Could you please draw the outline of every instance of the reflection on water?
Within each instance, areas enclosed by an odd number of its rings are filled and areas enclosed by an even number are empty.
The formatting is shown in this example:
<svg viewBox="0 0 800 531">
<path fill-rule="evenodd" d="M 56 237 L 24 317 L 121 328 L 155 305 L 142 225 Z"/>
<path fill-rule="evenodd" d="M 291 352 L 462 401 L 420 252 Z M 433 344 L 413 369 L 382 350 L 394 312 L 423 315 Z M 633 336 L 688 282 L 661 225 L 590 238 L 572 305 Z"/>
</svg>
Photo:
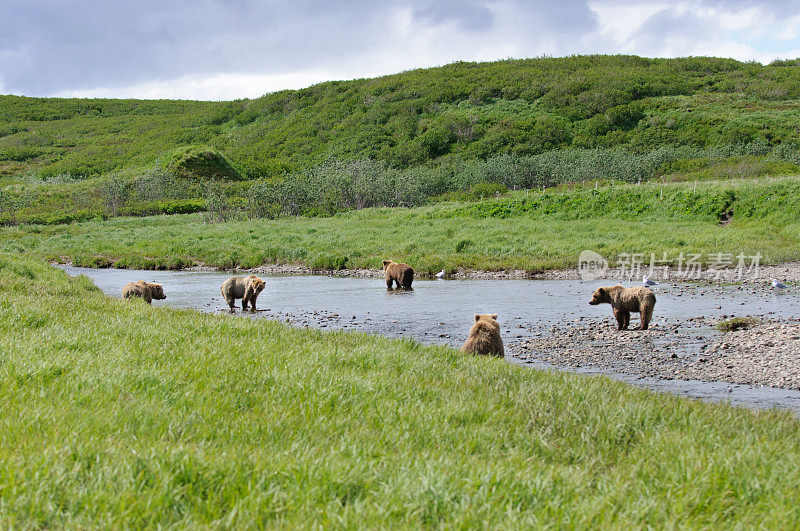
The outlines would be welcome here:
<svg viewBox="0 0 800 531">
<path fill-rule="evenodd" d="M 258 297 L 258 314 L 242 314 L 240 305 L 236 314 L 256 318 L 280 319 L 297 326 L 355 330 L 395 337 L 410 337 L 422 342 L 461 346 L 477 313 L 497 313 L 508 352 L 513 353 L 514 345 L 529 337 L 572 324 L 584 317 L 612 319 L 609 305 L 588 306 L 593 290 L 609 281 L 481 280 L 415 280 L 413 290 L 387 290 L 383 279 L 316 276 L 261 276 L 266 282 L 266 288 Z M 658 300 L 652 325 L 701 316 L 713 319 L 731 315 L 767 315 L 771 317 L 795 317 L 800 315 L 800 297 L 791 293 L 778 295 L 765 287 L 690 285 L 663 286 L 657 293 Z M 230 273 L 196 271 L 146 271 L 63 267 L 69 275 L 87 275 L 104 293 L 121 298 L 121 288 L 129 281 L 144 280 L 163 284 L 167 300 L 154 301 L 154 305 L 197 309 L 209 312 L 227 312 L 227 306 L 218 288 Z M 648 386 L 662 390 L 666 387 L 677 389 L 681 382 L 672 380 Z M 706 392 L 715 385 L 699 383 L 706 387 L 692 395 L 710 399 Z M 732 399 L 731 394 L 723 391 L 715 399 Z M 638 325 L 638 315 L 633 315 L 632 326 Z M 776 402 L 786 406 L 784 398 Z"/>
</svg>

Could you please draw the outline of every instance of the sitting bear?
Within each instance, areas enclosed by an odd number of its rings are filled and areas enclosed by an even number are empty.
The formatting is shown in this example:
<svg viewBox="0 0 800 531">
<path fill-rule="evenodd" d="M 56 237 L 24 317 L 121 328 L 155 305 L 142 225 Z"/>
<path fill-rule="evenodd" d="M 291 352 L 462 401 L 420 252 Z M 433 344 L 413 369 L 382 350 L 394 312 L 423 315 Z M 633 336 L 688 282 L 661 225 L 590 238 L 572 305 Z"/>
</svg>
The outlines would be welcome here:
<svg viewBox="0 0 800 531">
<path fill-rule="evenodd" d="M 149 304 L 151 304 L 153 299 L 160 300 L 166 299 L 162 286 L 156 283 L 149 283 L 141 280 L 134 282 L 130 282 L 123 287 L 122 292 L 123 297 L 126 299 L 133 297 L 139 297 L 143 299 Z"/>
<path fill-rule="evenodd" d="M 402 263 L 397 263 L 390 260 L 383 260 L 383 268 L 385 271 L 386 284 L 388 289 L 392 289 L 393 283 L 396 283 L 397 288 L 410 289 L 413 281 L 414 271 L 409 265 Z"/>
<path fill-rule="evenodd" d="M 500 327 L 497 321 L 497 314 L 475 314 L 475 321 L 470 330 L 468 339 L 461 348 L 461 352 L 483 355 L 490 355 L 500 357 L 504 357 L 504 349 L 502 340 L 500 334 Z"/>
<path fill-rule="evenodd" d="M 246 277 L 233 276 L 227 279 L 222 285 L 220 289 L 223 296 L 230 307 L 231 314 L 235 311 L 235 299 L 242 298 L 242 309 L 246 311 L 249 303 L 251 307 L 251 311 L 256 312 L 256 300 L 261 291 L 265 288 L 265 282 L 254 275 L 250 275 Z"/>
<path fill-rule="evenodd" d="M 656 301 L 656 297 L 653 291 L 642 286 L 627 288 L 618 285 L 613 287 L 600 287 L 594 293 L 589 305 L 597 305 L 603 303 L 610 303 L 617 321 L 619 330 L 627 329 L 630 321 L 630 312 L 641 312 L 641 323 L 637 330 L 647 330 L 651 319 Z"/>
</svg>

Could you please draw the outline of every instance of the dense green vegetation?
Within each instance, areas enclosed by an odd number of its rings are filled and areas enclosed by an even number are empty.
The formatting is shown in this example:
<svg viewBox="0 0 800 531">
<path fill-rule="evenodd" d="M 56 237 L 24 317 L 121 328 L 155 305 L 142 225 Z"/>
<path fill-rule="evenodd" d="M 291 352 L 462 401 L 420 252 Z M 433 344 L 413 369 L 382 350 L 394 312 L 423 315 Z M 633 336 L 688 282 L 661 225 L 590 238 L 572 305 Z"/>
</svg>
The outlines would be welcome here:
<svg viewBox="0 0 800 531">
<path fill-rule="evenodd" d="M 682 181 L 748 179 L 764 175 L 796 175 L 800 170 L 799 164 L 779 158 L 776 153 L 759 151 L 756 146 L 723 149 L 661 148 L 638 156 L 617 148 L 562 151 L 553 151 L 530 157 L 503 155 L 483 161 L 468 161 L 429 168 L 395 169 L 380 161 L 329 162 L 284 177 L 244 181 L 212 151 L 191 148 L 174 153 L 169 164 L 142 175 L 124 174 L 79 181 L 68 176 L 55 177 L 39 184 L 10 186 L 0 192 L 0 224 L 38 223 L 56 224 L 102 217 L 206 212 L 205 219 L 213 221 L 304 215 L 316 216 L 378 206 L 418 206 L 445 200 L 469 201 L 498 196 L 519 189 L 543 189 L 561 185 L 571 186 L 582 183 L 643 182 L 657 174 L 662 182 Z M 217 176 L 230 169 L 226 179 L 202 179 L 186 171 L 187 167 L 201 167 Z"/>
<path fill-rule="evenodd" d="M 376 78 L 324 83 L 296 91 L 283 91 L 252 100 L 220 102 L 52 99 L 0 96 L 0 223 L 61 223 L 101 216 L 212 211 L 211 217 L 226 219 L 240 210 L 250 217 L 331 213 L 362 207 L 420 205 L 444 194 L 480 195 L 481 187 L 493 192 L 596 179 L 648 180 L 654 177 L 789 174 L 800 171 L 800 66 L 791 61 L 764 65 L 712 58 L 652 59 L 629 56 L 581 56 L 477 63 L 459 63 Z M 165 175 L 169 182 L 159 195 L 140 191 Z"/>
<path fill-rule="evenodd" d="M 384 257 L 407 261 L 421 273 L 470 268 L 487 270 L 513 268 L 531 270 L 575 267 L 580 251 L 590 248 L 613 260 L 621 253 L 667 254 L 675 260 L 682 253 L 725 253 L 763 254 L 762 262 L 775 263 L 800 259 L 800 178 L 787 177 L 741 180 L 600 186 L 523 191 L 500 197 L 471 202 L 445 202 L 418 208 L 375 208 L 348 212 L 329 217 L 286 217 L 275 219 L 234 220 L 223 223 L 204 223 L 201 214 L 142 218 L 117 218 L 54 226 L 24 225 L 0 229 L 0 250 L 58 260 L 69 260 L 82 266 L 136 268 L 181 268 L 199 262 L 223 268 L 253 267 L 266 263 L 301 263 L 313 268 L 379 268 Z"/>
<path fill-rule="evenodd" d="M 789 412 L 754 412 L 649 393 L 608 379 L 528 370 L 498 360 L 465 356 L 451 349 L 350 333 L 301 330 L 271 321 L 166 309 L 104 297 L 86 278 L 72 279 L 40 262 L 0 253 L 0 349 L 2 353 L 0 416 L 0 524 L 4 527 L 332 527 L 429 527 L 434 526 L 481 527 L 728 526 L 790 528 L 797 526 L 796 484 L 800 481 L 800 426 Z"/>
<path fill-rule="evenodd" d="M 88 176 L 152 162 L 175 147 L 206 143 L 224 152 L 248 177 L 264 177 L 317 164 L 332 157 L 345 160 L 378 159 L 402 168 L 450 155 L 468 160 L 502 154 L 534 155 L 554 148 L 628 146 L 641 151 L 668 145 L 701 147 L 765 142 L 771 145 L 800 143 L 798 104 L 800 97 L 800 67 L 792 63 L 766 66 L 714 58 L 653 59 L 630 56 L 577 56 L 478 63 L 461 63 L 370 79 L 323 83 L 300 90 L 279 92 L 256 99 L 219 102 L 45 99 L 4 96 L 0 100 L 0 160 L 6 161 L 5 172 L 36 169 L 45 176 L 63 173 Z"/>
</svg>

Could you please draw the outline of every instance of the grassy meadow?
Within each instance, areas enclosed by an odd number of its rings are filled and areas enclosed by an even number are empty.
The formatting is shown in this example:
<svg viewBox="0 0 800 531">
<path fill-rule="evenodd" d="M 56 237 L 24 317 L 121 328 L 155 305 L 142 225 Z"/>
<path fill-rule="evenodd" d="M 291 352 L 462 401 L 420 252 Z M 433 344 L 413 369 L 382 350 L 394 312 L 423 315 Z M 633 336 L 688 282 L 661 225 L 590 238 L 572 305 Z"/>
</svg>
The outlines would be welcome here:
<svg viewBox="0 0 800 531">
<path fill-rule="evenodd" d="M 405 527 L 410 526 L 497 527 L 678 526 L 795 528 L 800 518 L 795 496 L 800 478 L 800 425 L 789 412 L 756 412 L 658 395 L 603 378 L 529 370 L 495 359 L 465 356 L 452 349 L 358 334 L 294 329 L 278 322 L 171 309 L 105 297 L 85 278 L 71 278 L 40 261 L 0 254 L 0 425 L 0 527 L 265 527 Z"/>
<path fill-rule="evenodd" d="M 202 214 L 101 219 L 66 225 L 21 225 L 0 228 L 0 251 L 30 255 L 92 267 L 153 268 L 181 268 L 200 263 L 222 268 L 249 267 L 273 263 L 293 263 L 324 269 L 379 267 L 383 257 L 408 261 L 421 273 L 461 269 L 497 270 L 511 268 L 530 270 L 575 267 L 580 251 L 590 248 L 613 260 L 621 253 L 667 254 L 670 258 L 696 253 L 763 254 L 762 263 L 777 263 L 800 259 L 800 179 L 793 177 L 747 180 L 705 181 L 658 184 L 585 186 L 525 191 L 480 201 L 439 203 L 425 207 L 363 209 L 325 217 L 289 217 L 208 223 Z M 731 223 L 720 225 L 720 219 L 733 211 Z"/>
</svg>

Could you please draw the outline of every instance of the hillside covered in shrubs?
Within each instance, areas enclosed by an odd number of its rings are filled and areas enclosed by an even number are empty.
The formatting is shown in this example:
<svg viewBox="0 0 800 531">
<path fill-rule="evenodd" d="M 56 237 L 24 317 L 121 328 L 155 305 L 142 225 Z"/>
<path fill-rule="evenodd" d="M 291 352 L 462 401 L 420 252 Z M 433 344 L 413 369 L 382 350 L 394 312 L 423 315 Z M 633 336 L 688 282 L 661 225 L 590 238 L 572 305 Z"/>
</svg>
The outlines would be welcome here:
<svg viewBox="0 0 800 531">
<path fill-rule="evenodd" d="M 509 189 L 543 187 L 579 181 L 640 181 L 668 175 L 693 179 L 741 177 L 798 172 L 800 157 L 800 61 L 777 61 L 769 65 L 714 58 L 651 59 L 632 56 L 576 56 L 477 63 L 458 63 L 375 78 L 321 83 L 304 89 L 276 92 L 256 99 L 222 102 L 31 98 L 0 95 L 0 222 L 60 222 L 100 215 L 136 215 L 213 210 L 218 218 L 234 215 L 265 217 L 299 214 L 328 214 L 352 208 L 419 205 L 435 198 L 465 198 L 500 194 Z"/>
</svg>

